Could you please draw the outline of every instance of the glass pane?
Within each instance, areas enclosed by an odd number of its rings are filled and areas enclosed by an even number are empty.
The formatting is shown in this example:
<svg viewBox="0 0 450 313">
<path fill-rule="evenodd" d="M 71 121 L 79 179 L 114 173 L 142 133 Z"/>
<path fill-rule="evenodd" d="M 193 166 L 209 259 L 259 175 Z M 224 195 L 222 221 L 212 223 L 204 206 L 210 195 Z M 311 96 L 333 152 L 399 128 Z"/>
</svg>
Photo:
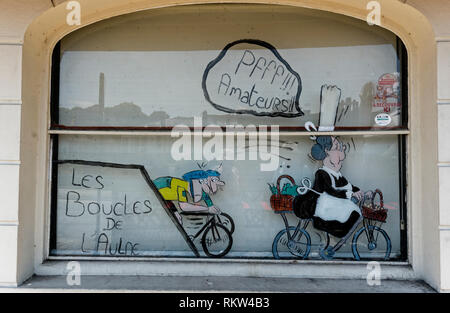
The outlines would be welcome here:
<svg viewBox="0 0 450 313">
<path fill-rule="evenodd" d="M 143 166 L 154 184 L 152 189 L 139 170 L 115 168 L 103 163 L 91 165 L 69 163 L 58 165 L 58 183 L 56 249 L 51 253 L 61 255 L 105 255 L 106 236 L 113 252 L 117 244 L 136 243 L 135 256 L 195 256 L 182 234 L 184 230 L 201 256 L 233 258 L 234 257 L 332 259 L 395 259 L 400 257 L 400 235 L 399 136 L 364 136 L 322 137 L 295 136 L 269 137 L 269 142 L 255 141 L 250 137 L 228 136 L 222 139 L 225 156 L 223 161 L 207 160 L 208 150 L 214 153 L 220 150 L 218 136 L 200 141 L 196 137 L 182 138 L 135 136 L 85 136 L 59 135 L 59 160 L 81 160 Z M 353 203 L 365 193 L 366 198 L 361 207 Z M 327 233 L 329 233 L 329 247 L 336 247 L 335 254 L 327 250 Z M 192 153 L 185 159 L 180 159 L 180 150 Z M 194 158 L 200 147 L 193 145 L 204 147 L 199 159 Z M 166 211 L 161 203 L 168 203 L 172 210 Z M 147 214 L 146 199 L 153 209 Z M 288 236 L 283 216 L 290 227 Z M 113 220 L 119 223 L 119 227 L 113 228 Z M 105 234 L 98 245 L 99 236 Z M 115 255 L 107 250 L 106 255 Z M 176 228 L 181 222 L 181 230 Z"/>
<path fill-rule="evenodd" d="M 140 170 L 135 168 L 121 168 L 116 165 L 69 162 L 58 165 L 58 184 L 56 246 L 52 253 L 58 255 L 146 256 L 150 250 L 152 255 L 166 255 L 168 251 L 184 251 L 189 245 L 186 234 L 181 230 L 177 229 L 177 224 L 172 222 L 157 194 L 149 183 L 145 179 L 144 173 Z"/>
<path fill-rule="evenodd" d="M 259 5 L 209 5 L 172 8 L 136 13 L 111 19 L 86 27 L 67 36 L 61 42 L 61 58 L 59 114 L 56 124 L 67 126 L 166 127 L 180 124 L 194 126 L 194 117 L 201 117 L 204 125 L 252 124 L 257 125 L 275 124 L 291 127 L 302 127 L 310 120 L 316 127 L 367 128 L 383 129 L 402 126 L 399 47 L 397 37 L 384 29 L 344 16 L 306 9 Z"/>
</svg>

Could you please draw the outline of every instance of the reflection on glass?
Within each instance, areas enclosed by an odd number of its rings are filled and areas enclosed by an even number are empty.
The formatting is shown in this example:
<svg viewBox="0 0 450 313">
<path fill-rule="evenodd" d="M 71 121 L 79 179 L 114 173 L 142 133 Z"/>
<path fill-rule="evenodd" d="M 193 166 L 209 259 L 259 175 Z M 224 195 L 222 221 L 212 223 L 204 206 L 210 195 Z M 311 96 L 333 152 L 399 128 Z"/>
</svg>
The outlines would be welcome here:
<svg viewBox="0 0 450 313">
<path fill-rule="evenodd" d="M 268 6 L 237 6 L 224 9 L 220 6 L 172 8 L 136 13 L 108 20 L 89 26 L 71 34 L 61 42 L 61 56 L 59 125 L 72 126 L 167 127 L 180 124 L 193 126 L 193 116 L 202 117 L 204 124 L 279 125 L 302 128 L 308 120 L 317 125 L 321 122 L 331 123 L 337 127 L 387 128 L 401 126 L 401 98 L 400 65 L 396 36 L 383 29 L 342 16 L 305 9 Z M 331 103 L 326 103 L 328 110 L 321 110 L 323 85 L 336 86 L 342 93 Z M 239 42 L 244 38 L 253 38 L 252 42 Z"/>
</svg>

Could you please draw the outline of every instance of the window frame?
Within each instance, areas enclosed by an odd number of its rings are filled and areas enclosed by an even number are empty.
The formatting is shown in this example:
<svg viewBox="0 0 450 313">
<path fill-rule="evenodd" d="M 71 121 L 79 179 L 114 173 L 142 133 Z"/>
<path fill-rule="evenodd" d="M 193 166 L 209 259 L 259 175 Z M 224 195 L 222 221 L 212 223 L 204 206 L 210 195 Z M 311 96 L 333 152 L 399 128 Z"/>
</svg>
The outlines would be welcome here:
<svg viewBox="0 0 450 313">
<path fill-rule="evenodd" d="M 52 55 L 50 101 L 50 111 L 47 130 L 47 134 L 50 143 L 49 152 L 50 173 L 49 192 L 50 219 L 47 250 L 47 259 L 51 260 L 82 259 L 94 258 L 100 260 L 112 259 L 117 260 L 123 259 L 128 260 L 137 258 L 133 257 L 89 256 L 84 257 L 76 256 L 57 256 L 50 253 L 56 245 L 56 239 L 57 221 L 56 217 L 57 207 L 57 200 L 58 173 L 57 168 L 59 135 L 115 136 L 170 136 L 173 127 L 141 126 L 123 126 L 66 126 L 59 123 L 59 101 L 61 40 L 55 45 Z M 408 207 L 407 203 L 408 185 L 408 141 L 410 134 L 408 72 L 408 55 L 406 47 L 400 38 L 396 35 L 397 43 L 398 69 L 401 75 L 402 119 L 400 126 L 388 127 L 378 127 L 370 126 L 360 127 L 336 126 L 334 131 L 307 131 L 305 127 L 279 126 L 279 134 L 283 136 L 323 136 L 327 135 L 340 136 L 349 136 L 372 135 L 377 136 L 396 135 L 398 140 L 399 177 L 400 241 L 400 257 L 380 263 L 397 263 L 409 261 L 408 240 Z M 257 125 L 257 134 L 270 133 L 271 129 L 269 126 L 263 133 Z M 142 256 L 138 260 L 155 259 L 155 257 Z M 346 259 L 339 259 L 332 262 L 354 262 Z M 226 258 L 221 260 L 225 262 L 236 258 Z M 316 262 L 312 260 L 302 260 L 302 262 Z M 193 127 L 188 128 L 192 131 L 197 129 Z M 221 126 L 222 130 L 225 131 L 225 126 Z M 172 259 L 174 257 L 163 257 Z"/>
</svg>

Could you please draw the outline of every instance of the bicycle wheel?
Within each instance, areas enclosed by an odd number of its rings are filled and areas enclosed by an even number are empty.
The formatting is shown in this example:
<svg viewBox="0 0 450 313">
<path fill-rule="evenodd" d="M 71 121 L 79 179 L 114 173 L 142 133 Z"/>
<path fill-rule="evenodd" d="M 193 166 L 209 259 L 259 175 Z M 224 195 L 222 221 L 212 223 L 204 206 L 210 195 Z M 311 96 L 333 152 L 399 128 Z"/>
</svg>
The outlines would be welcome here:
<svg viewBox="0 0 450 313">
<path fill-rule="evenodd" d="M 282 229 L 276 236 L 273 242 L 272 248 L 272 252 L 275 259 L 292 258 L 292 254 L 296 257 L 304 259 L 308 257 L 311 249 L 311 241 L 309 233 L 303 229 L 299 229 L 298 233 L 296 234 L 296 238 L 293 238 L 289 241 L 286 229 Z M 289 233 L 292 237 L 297 227 L 291 226 L 289 228 Z"/>
<path fill-rule="evenodd" d="M 362 259 L 379 259 L 388 260 L 390 256 L 391 250 L 391 242 L 389 237 L 385 231 L 377 226 L 371 225 L 366 226 L 368 227 L 363 227 L 357 231 L 353 237 L 352 244 L 352 250 L 354 257 L 358 261 Z"/>
<path fill-rule="evenodd" d="M 203 250 L 207 256 L 217 258 L 225 256 L 230 250 L 233 242 L 231 234 L 227 228 L 220 224 L 213 223 L 208 227 L 206 228 L 203 234 L 201 242 Z"/>
<path fill-rule="evenodd" d="M 217 223 L 222 225 L 227 228 L 231 235 L 232 234 L 233 234 L 235 229 L 235 225 L 233 220 L 230 215 L 229 215 L 225 213 L 221 213 L 220 215 L 216 215 L 217 221 Z"/>
</svg>

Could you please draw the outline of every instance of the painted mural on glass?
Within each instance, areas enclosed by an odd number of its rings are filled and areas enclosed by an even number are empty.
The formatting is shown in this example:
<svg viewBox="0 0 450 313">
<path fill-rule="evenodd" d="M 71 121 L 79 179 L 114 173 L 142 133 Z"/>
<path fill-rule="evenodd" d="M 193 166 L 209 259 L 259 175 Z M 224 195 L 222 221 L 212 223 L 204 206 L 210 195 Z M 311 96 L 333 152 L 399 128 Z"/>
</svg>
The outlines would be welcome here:
<svg viewBox="0 0 450 313">
<path fill-rule="evenodd" d="M 230 215 L 220 210 L 213 202 L 211 196 L 218 192 L 226 183 L 220 179 L 222 167 L 220 165 L 217 169 L 211 170 L 203 170 L 205 169 L 194 170 L 184 174 L 182 178 L 170 177 L 159 177 L 153 181 L 162 197 L 168 202 L 170 211 L 176 216 L 177 220 L 180 225 L 188 224 L 184 228 L 188 234 L 190 240 L 194 241 L 200 239 L 203 250 L 208 257 L 221 257 L 226 255 L 231 249 L 233 240 L 232 235 L 234 231 L 234 222 Z M 183 220 L 189 221 L 183 224 Z"/>
<path fill-rule="evenodd" d="M 57 241 L 56 248 L 63 254 L 115 256 L 187 256 L 219 258 L 241 256 L 243 252 L 250 256 L 279 259 L 290 258 L 309 259 L 317 256 L 324 260 L 346 257 L 337 255 L 345 246 L 355 260 L 372 259 L 391 259 L 392 241 L 384 227 L 393 217 L 384 204 L 383 186 L 374 181 L 362 187 L 354 165 L 358 152 L 353 137 L 344 139 L 333 134 L 343 119 L 358 115 L 363 110 L 377 108 L 369 114 L 378 126 L 389 126 L 393 119 L 401 114 L 399 73 L 385 74 L 378 79 L 376 90 L 371 90 L 367 84 L 363 86 L 361 97 L 372 99 L 363 107 L 341 98 L 343 92 L 339 86 L 325 82 L 317 87 L 319 112 L 311 115 L 300 107 L 300 98 L 303 89 L 302 78 L 271 44 L 260 40 L 246 39 L 230 43 L 213 59 L 207 63 L 198 88 L 210 109 L 233 116 L 247 115 L 250 121 L 257 119 L 298 120 L 297 130 L 315 132 L 308 137 L 265 141 L 266 154 L 275 153 L 280 163 L 266 173 L 260 166 L 247 183 L 239 184 L 245 173 L 238 172 L 251 167 L 256 159 L 246 159 L 222 157 L 204 160 L 205 155 L 217 155 L 218 147 L 229 149 L 223 138 L 216 142 L 214 135 L 207 146 L 211 153 L 205 154 L 202 147 L 201 159 L 183 159 L 184 164 L 169 156 L 168 142 L 157 144 L 150 150 L 161 149 L 161 154 L 147 156 L 138 144 L 133 146 L 137 152 L 128 150 L 126 137 L 108 157 L 120 162 L 107 162 L 95 152 L 83 154 L 78 158 L 56 160 L 58 192 L 56 206 L 58 223 L 65 226 L 55 230 L 63 240 Z M 101 73 L 99 105 L 94 111 L 103 119 L 120 119 L 121 112 L 105 109 L 105 75 Z M 245 245 L 251 243 L 251 237 L 242 237 L 253 228 L 269 238 L 258 251 L 250 251 Z M 241 141 L 242 145 L 231 153 L 249 153 L 263 141 L 249 137 Z M 167 116 L 155 114 L 154 118 L 164 124 Z M 241 206 L 226 208 L 231 198 Z M 193 107 L 192 116 L 207 116 Z M 140 160 L 134 163 L 120 160 L 121 152 L 126 159 Z M 194 131 L 191 127 L 185 126 L 186 132 Z M 283 229 L 276 228 L 282 220 Z M 276 151 L 266 149 L 275 145 Z M 257 123 L 260 132 L 264 125 Z M 141 154 L 141 158 L 133 158 L 135 154 Z M 225 127 L 214 125 L 220 131 Z M 243 215 L 252 217 L 244 221 Z"/>
<path fill-rule="evenodd" d="M 387 211 L 383 206 L 383 195 L 379 189 L 363 191 L 342 174 L 347 147 L 338 137 L 329 135 L 327 136 L 311 136 L 312 144 L 309 157 L 321 163 L 321 167 L 316 171 L 313 180 L 305 176 L 298 187 L 291 176 L 285 175 L 279 177 L 276 186 L 269 185 L 272 195 L 270 201 L 273 211 L 281 216 L 286 227 L 278 233 L 273 242 L 273 254 L 275 258 L 289 257 L 289 253 L 300 258 L 307 258 L 313 245 L 311 238 L 306 229 L 311 222 L 315 229 L 325 233 L 325 241 L 317 245 L 320 257 L 325 260 L 331 260 L 339 249 L 352 237 L 351 246 L 353 255 L 356 260 L 363 258 L 381 258 L 385 260 L 389 259 L 391 250 L 391 242 L 389 236 L 381 227 L 387 218 Z M 320 129 L 333 130 L 336 118 L 336 110 L 339 100 L 341 91 L 338 87 L 323 85 L 321 94 Z M 293 213 L 300 219 L 297 226 L 290 226 L 284 214 Z M 330 235 L 339 240 L 334 244 L 330 245 Z M 318 129 L 310 121 L 307 128 Z M 287 178 L 290 182 L 280 185 L 283 178 Z M 375 205 L 375 199 L 378 194 L 378 203 Z"/>
</svg>

